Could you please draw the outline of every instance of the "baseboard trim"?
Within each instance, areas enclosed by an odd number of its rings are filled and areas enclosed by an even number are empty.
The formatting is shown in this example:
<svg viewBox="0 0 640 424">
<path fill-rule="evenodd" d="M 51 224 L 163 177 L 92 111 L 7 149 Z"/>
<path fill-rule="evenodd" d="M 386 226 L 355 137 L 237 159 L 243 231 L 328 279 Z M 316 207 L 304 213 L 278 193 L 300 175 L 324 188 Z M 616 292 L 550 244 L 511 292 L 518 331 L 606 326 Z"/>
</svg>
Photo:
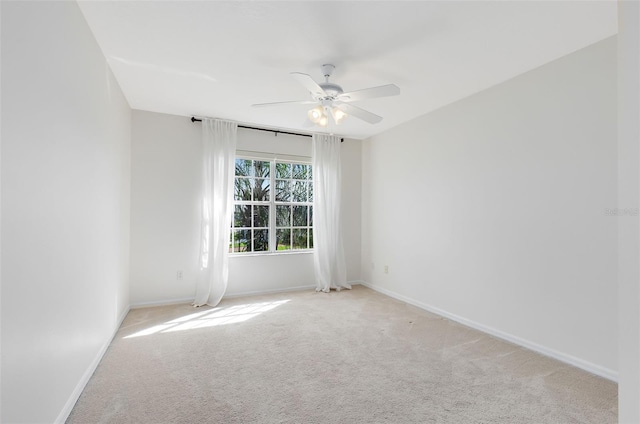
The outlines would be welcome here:
<svg viewBox="0 0 640 424">
<path fill-rule="evenodd" d="M 161 306 L 165 306 L 181 304 L 190 304 L 194 302 L 194 297 L 188 297 L 190 298 L 169 299 L 165 300 L 145 302 L 135 303 L 131 305 L 131 309 L 136 309 L 152 307 Z"/>
<path fill-rule="evenodd" d="M 617 383 L 618 381 L 618 372 L 592 363 L 565 353 L 557 351 L 530 341 L 451 313 L 430 305 L 399 294 L 390 290 L 379 287 L 363 281 L 361 284 L 375 291 L 425 310 L 451 320 L 520 346 L 576 367 Z"/>
<path fill-rule="evenodd" d="M 230 294 L 229 295 L 225 294 L 222 299 L 229 298 L 233 298 L 249 296 L 253 296 L 271 294 L 291 292 L 296 291 L 311 290 L 315 289 L 316 285 L 303 285 L 305 286 L 300 286 L 285 288 L 270 289 L 266 290 L 242 292 Z"/>
<path fill-rule="evenodd" d="M 68 418 L 81 394 L 104 356 L 113 339 L 120 328 L 126 316 L 130 310 L 128 306 L 118 318 L 111 336 L 101 347 L 94 359 L 86 370 L 68 399 L 66 403 L 54 423 L 57 424 L 64 424 Z"/>
<path fill-rule="evenodd" d="M 305 286 L 300 286 L 284 288 L 280 288 L 264 290 L 242 292 L 223 295 L 223 299 L 227 298 L 227 299 L 240 297 L 264 295 L 297 291 L 310 290 L 314 290 L 316 286 L 314 285 L 303 285 Z M 131 305 L 131 309 L 136 309 L 159 306 L 165 306 L 189 303 L 193 303 L 193 297 L 188 298 L 174 299 L 135 303 Z M 354 280 L 346 282 L 351 285 L 359 285 L 365 283 L 361 280 Z"/>
<path fill-rule="evenodd" d="M 315 290 L 316 286 L 315 284 L 311 285 L 307 285 L 287 288 L 281 288 L 258 291 L 243 292 L 226 295 L 222 298 L 231 298 L 249 296 L 253 296 L 269 294 L 283 293 L 296 291 L 311 290 Z M 352 281 L 348 281 L 347 283 L 353 286 L 354 285 L 364 284 L 363 280 L 354 280 Z"/>
<path fill-rule="evenodd" d="M 306 290 L 315 288 L 315 286 L 308 285 L 310 286 L 300 286 L 288 288 L 273 289 L 269 290 L 243 292 L 223 295 L 223 299 L 228 299 L 240 297 L 261 295 Z M 174 299 L 170 299 L 159 301 L 144 302 L 132 304 L 131 309 L 136 309 L 160 306 L 166 306 L 182 304 L 191 304 L 195 298 L 191 297 L 190 298 Z"/>
</svg>

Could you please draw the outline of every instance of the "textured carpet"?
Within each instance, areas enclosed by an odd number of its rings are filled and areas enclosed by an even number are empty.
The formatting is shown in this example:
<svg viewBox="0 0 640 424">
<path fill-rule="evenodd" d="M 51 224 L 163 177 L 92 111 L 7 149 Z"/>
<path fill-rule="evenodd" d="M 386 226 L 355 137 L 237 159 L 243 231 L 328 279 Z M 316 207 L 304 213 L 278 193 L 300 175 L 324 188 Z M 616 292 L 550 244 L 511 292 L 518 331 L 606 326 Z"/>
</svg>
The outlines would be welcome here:
<svg viewBox="0 0 640 424">
<path fill-rule="evenodd" d="M 510 423 L 615 423 L 617 419 L 617 384 L 390 298 L 360 285 L 351 290 L 329 293 L 297 292 L 223 300 L 217 308 L 194 308 L 184 305 L 137 309 L 130 312 L 69 417 L 67 423 Z"/>
</svg>

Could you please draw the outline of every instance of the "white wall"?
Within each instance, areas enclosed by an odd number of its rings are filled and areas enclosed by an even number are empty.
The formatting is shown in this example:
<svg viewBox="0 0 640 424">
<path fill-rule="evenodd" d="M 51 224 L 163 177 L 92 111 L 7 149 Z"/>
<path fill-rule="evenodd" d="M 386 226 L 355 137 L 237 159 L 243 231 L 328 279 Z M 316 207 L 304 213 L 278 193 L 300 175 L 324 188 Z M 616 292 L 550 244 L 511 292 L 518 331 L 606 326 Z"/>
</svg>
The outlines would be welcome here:
<svg viewBox="0 0 640 424">
<path fill-rule="evenodd" d="M 132 137 L 131 286 L 131 300 L 134 305 L 160 303 L 192 299 L 195 294 L 195 280 L 198 269 L 198 255 L 200 220 L 199 197 L 201 153 L 201 123 L 191 123 L 190 118 L 134 110 Z M 308 253 L 231 256 L 227 296 L 313 286 L 314 282 L 312 254 Z M 348 278 L 356 281 L 360 279 L 360 199 L 360 141 L 346 140 L 343 144 L 343 166 L 345 178 L 343 196 L 346 225 L 346 249 L 348 253 Z M 311 139 L 245 129 L 238 129 L 238 150 L 264 152 L 311 157 Z M 182 280 L 176 279 L 179 269 L 183 276 Z"/>
<path fill-rule="evenodd" d="M 361 262 L 361 231 L 362 227 L 361 223 L 362 171 L 362 141 L 356 140 L 345 139 L 342 145 L 341 152 L 342 170 L 342 212 L 343 232 L 345 251 L 345 258 L 347 266 L 347 280 L 352 282 L 362 283 Z"/>
<path fill-rule="evenodd" d="M 130 292 L 132 304 L 194 297 L 196 269 L 196 260 L 198 252 L 199 210 L 196 200 L 199 186 L 200 129 L 198 125 L 190 123 L 187 118 L 132 110 L 131 192 L 131 251 Z M 183 270 L 183 281 L 176 280 L 176 270 Z"/>
<path fill-rule="evenodd" d="M 2 181 L 1 162 L 2 164 L 2 136 L 1 132 L 2 102 L 0 99 L 0 307 L 1 309 L 2 301 L 2 256 L 1 251 L 2 229 L 2 197 L 1 193 Z M 0 422 L 2 419 L 2 343 L 2 314 L 0 309 Z M 2 5 L 0 2 L 0 63 L 1 65 L 2 49 L 2 35 Z M 0 95 L 1 93 L 2 69 L 0 65 Z"/>
<path fill-rule="evenodd" d="M 400 126 L 363 142 L 363 279 L 373 287 L 576 364 L 610 378 L 617 377 L 617 223 L 615 217 L 605 215 L 605 208 L 616 208 L 617 160 L 616 137 L 616 41 L 613 37 Z M 389 273 L 385 275 L 383 265 L 389 265 Z"/>
<path fill-rule="evenodd" d="M 638 2 L 618 1 L 619 19 L 618 50 L 618 122 L 619 126 L 618 149 L 618 208 L 633 212 L 621 214 L 617 219 L 619 234 L 619 350 L 619 423 L 640 423 L 640 343 L 640 217 L 637 212 L 640 205 L 640 41 L 640 6 Z"/>
<path fill-rule="evenodd" d="M 128 308 L 129 183 L 130 173 L 130 110 L 76 3 L 72 2 L 2 2 L 2 177 L 2 305 L 2 422 L 63 422 Z"/>
</svg>

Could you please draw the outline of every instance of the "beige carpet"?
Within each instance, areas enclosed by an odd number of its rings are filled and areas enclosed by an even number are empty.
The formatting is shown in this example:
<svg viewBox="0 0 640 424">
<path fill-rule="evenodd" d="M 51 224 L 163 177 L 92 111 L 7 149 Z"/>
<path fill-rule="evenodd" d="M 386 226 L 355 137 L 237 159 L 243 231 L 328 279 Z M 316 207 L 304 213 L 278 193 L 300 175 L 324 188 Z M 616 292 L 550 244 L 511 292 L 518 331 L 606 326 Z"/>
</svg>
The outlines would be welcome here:
<svg viewBox="0 0 640 424">
<path fill-rule="evenodd" d="M 297 292 L 223 300 L 217 308 L 194 308 L 184 305 L 139 309 L 131 311 L 69 417 L 68 423 L 483 423 L 615 423 L 617 419 L 617 384 L 389 298 L 360 285 L 349 291 L 325 293 Z"/>
</svg>

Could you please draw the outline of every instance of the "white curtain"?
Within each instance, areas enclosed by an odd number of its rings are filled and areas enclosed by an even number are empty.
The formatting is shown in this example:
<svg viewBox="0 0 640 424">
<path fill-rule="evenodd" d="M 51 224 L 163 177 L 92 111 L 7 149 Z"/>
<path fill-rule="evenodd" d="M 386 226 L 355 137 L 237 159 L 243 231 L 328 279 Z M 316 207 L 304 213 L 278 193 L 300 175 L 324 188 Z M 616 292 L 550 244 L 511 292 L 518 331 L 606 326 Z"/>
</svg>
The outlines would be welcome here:
<svg viewBox="0 0 640 424">
<path fill-rule="evenodd" d="M 237 123 L 227 121 L 208 119 L 203 119 L 203 183 L 200 260 L 201 271 L 199 276 L 194 306 L 210 305 L 215 306 L 220 302 L 226 290 L 228 279 L 228 252 L 230 240 L 230 230 L 233 207 L 233 195 L 235 168 L 235 154 L 237 138 Z"/>
<path fill-rule="evenodd" d="M 341 194 L 341 169 L 340 154 L 341 142 L 338 137 L 322 134 L 313 134 L 313 177 L 314 199 L 313 219 L 314 251 L 314 263 L 317 291 L 329 292 L 331 288 L 339 290 L 343 288 L 351 288 L 346 281 L 346 270 L 340 218 Z"/>
</svg>

